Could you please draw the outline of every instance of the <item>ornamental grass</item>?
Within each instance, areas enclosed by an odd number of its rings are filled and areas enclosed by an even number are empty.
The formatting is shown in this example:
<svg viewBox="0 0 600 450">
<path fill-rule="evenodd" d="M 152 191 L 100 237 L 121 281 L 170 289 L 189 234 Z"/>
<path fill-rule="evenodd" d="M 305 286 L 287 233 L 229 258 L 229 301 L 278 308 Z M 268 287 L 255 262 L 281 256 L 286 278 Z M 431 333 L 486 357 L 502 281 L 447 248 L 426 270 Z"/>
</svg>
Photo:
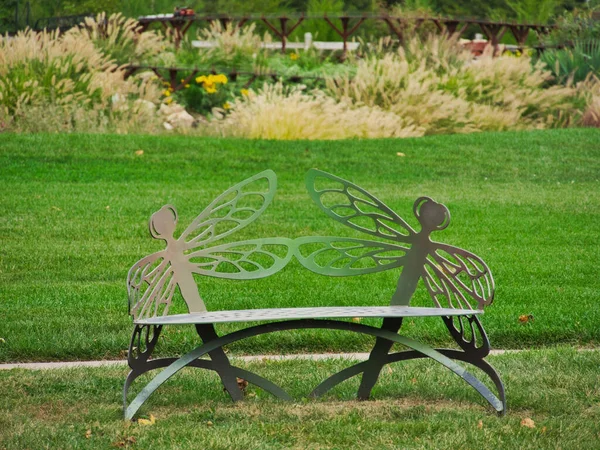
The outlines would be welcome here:
<svg viewBox="0 0 600 450">
<path fill-rule="evenodd" d="M 274 85 L 265 83 L 257 93 L 250 92 L 229 104 L 227 110 L 215 110 L 215 119 L 207 127 L 201 128 L 201 133 L 251 138 L 290 140 L 297 139 L 332 139 L 394 137 L 410 137 L 420 135 L 411 123 L 401 123 L 396 115 L 376 107 L 356 107 L 349 105 L 343 101 L 339 102 L 319 91 L 306 93 L 302 86 L 287 88 L 280 83 Z"/>
<path fill-rule="evenodd" d="M 64 34 L 54 31 L 35 32 L 26 30 L 11 38 L 0 36 L 0 128 L 18 132 L 66 132 L 77 131 L 100 132 L 154 132 L 160 129 L 160 120 L 154 111 L 160 100 L 160 88 L 145 74 L 125 79 L 123 68 L 116 64 L 109 51 L 103 52 L 96 43 L 99 24 L 105 25 L 105 34 L 108 40 L 104 48 L 123 48 L 125 40 L 131 44 L 134 36 L 126 34 L 131 22 L 119 19 L 104 21 L 103 15 L 95 22 L 88 21 L 89 27 L 72 29 Z M 138 41 L 149 43 L 151 39 L 142 38 Z M 147 52 L 147 46 L 141 50 Z"/>
<path fill-rule="evenodd" d="M 576 114 L 574 99 L 576 91 L 570 87 L 556 86 L 547 87 L 552 77 L 542 64 L 532 65 L 528 57 L 493 57 L 489 51 L 476 61 L 453 40 L 448 40 L 443 37 L 431 36 L 425 41 L 415 38 L 409 42 L 406 49 L 400 47 L 397 51 L 383 53 L 377 52 L 357 62 L 357 70 L 354 76 L 328 80 L 328 93 L 337 100 L 358 106 L 379 107 L 415 124 L 421 134 L 457 133 L 544 128 L 570 125 Z"/>
</svg>

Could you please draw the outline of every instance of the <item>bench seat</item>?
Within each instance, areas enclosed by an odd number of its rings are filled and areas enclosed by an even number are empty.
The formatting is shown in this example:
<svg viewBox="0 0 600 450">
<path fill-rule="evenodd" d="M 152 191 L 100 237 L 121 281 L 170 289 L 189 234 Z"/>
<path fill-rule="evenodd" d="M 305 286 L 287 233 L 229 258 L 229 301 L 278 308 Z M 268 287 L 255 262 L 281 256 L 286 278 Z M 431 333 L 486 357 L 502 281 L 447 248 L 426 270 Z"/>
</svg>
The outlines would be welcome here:
<svg viewBox="0 0 600 450">
<path fill-rule="evenodd" d="M 278 308 L 235 310 L 214 311 L 173 315 L 136 320 L 135 323 L 139 325 L 197 324 L 207 324 L 237 322 L 247 322 L 294 319 L 342 318 L 369 317 L 429 317 L 477 315 L 482 314 L 483 310 L 425 307 L 388 306 L 380 307 L 321 307 L 299 308 Z"/>
</svg>

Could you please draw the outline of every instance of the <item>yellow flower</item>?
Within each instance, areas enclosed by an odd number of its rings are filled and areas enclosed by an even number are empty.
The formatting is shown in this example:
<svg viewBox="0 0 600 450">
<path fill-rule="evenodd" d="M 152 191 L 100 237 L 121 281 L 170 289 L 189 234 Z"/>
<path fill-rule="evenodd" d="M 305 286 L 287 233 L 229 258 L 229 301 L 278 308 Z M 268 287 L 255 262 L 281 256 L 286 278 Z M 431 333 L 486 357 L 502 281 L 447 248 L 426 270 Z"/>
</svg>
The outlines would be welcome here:
<svg viewBox="0 0 600 450">
<path fill-rule="evenodd" d="M 225 102 L 223 105 L 223 109 L 228 110 L 231 108 L 231 104 L 230 106 L 229 102 Z"/>
<path fill-rule="evenodd" d="M 171 103 L 172 103 L 173 99 L 170 97 L 166 99 L 165 102 L 167 105 Z"/>
<path fill-rule="evenodd" d="M 188 88 L 190 88 L 190 84 L 185 84 L 185 86 L 186 90 Z"/>
<path fill-rule="evenodd" d="M 294 61 L 298 59 L 299 57 L 300 56 L 296 53 L 291 53 L 290 55 L 290 59 Z"/>
<path fill-rule="evenodd" d="M 217 92 L 216 84 L 226 84 L 228 80 L 224 74 L 212 75 L 205 76 L 203 75 L 196 78 L 196 83 L 201 84 L 206 92 L 210 94 Z"/>
<path fill-rule="evenodd" d="M 247 89 L 241 89 L 241 91 L 240 91 L 243 96 L 248 96 L 249 94 L 249 90 Z"/>
<path fill-rule="evenodd" d="M 163 93 L 164 96 L 169 97 L 171 94 L 170 90 L 165 90 Z"/>
<path fill-rule="evenodd" d="M 223 74 L 219 74 L 212 77 L 215 83 L 227 84 L 228 80 L 226 76 Z"/>
</svg>

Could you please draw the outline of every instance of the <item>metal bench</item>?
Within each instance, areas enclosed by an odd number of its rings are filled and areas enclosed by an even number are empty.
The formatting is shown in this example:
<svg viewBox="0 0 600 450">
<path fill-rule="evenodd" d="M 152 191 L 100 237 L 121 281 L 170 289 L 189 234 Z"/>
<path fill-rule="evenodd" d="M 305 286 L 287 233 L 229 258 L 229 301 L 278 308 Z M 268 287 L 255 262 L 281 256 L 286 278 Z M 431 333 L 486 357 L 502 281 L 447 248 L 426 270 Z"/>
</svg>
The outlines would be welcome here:
<svg viewBox="0 0 600 450">
<path fill-rule="evenodd" d="M 222 346 L 250 337 L 287 330 L 326 328 L 366 334 L 377 338 L 368 360 L 353 365 L 331 376 L 316 387 L 310 395 L 316 398 L 351 376 L 363 374 L 357 397 L 368 399 L 384 365 L 397 361 L 428 357 L 451 370 L 475 389 L 502 415 L 506 410 L 504 386 L 498 374 L 484 359 L 490 352 L 490 344 L 478 317 L 493 299 L 494 283 L 490 270 L 481 258 L 467 251 L 431 240 L 430 233 L 447 228 L 451 216 L 445 206 L 423 196 L 415 201 L 413 211 L 421 226 L 418 232 L 388 207 L 365 190 L 336 176 L 314 169 L 308 172 L 306 181 L 310 196 L 327 215 L 349 227 L 387 241 L 376 241 L 342 237 L 265 238 L 210 246 L 215 242 L 239 230 L 257 219 L 272 201 L 276 187 L 276 175 L 269 169 L 232 187 L 215 199 L 176 240 L 173 236 L 177 220 L 176 208 L 167 204 L 150 218 L 150 234 L 167 242 L 166 249 L 143 258 L 130 269 L 128 276 L 129 303 L 135 326 L 129 347 L 128 360 L 131 370 L 125 382 L 123 396 L 125 419 L 132 419 L 141 406 L 157 388 L 185 366 L 216 371 L 233 401 L 244 398 L 238 383 L 238 376 L 282 399 L 291 400 L 290 396 L 276 384 L 254 373 L 232 365 Z M 268 276 L 282 269 L 294 255 L 309 270 L 328 276 L 351 276 L 402 267 L 402 272 L 390 306 L 290 308 L 278 308 L 229 311 L 207 311 L 192 274 L 234 279 L 254 279 Z M 404 317 L 441 317 L 460 349 L 435 349 L 398 333 Z M 164 325 L 194 324 L 203 344 L 179 358 L 150 359 Z M 128 390 L 133 381 L 145 372 L 165 368 L 145 386 L 131 403 L 127 403 Z M 434 307 L 410 307 L 410 301 L 421 278 L 434 302 Z M 215 324 L 229 322 L 266 322 L 219 337 L 215 330 Z M 455 360 L 471 364 L 488 375 L 497 389 L 497 396 Z M 188 313 L 168 315 L 176 286 L 187 304 Z M 381 329 L 336 318 L 383 317 Z M 403 344 L 408 350 L 389 354 L 394 343 Z M 200 358 L 208 353 L 210 360 Z"/>
</svg>

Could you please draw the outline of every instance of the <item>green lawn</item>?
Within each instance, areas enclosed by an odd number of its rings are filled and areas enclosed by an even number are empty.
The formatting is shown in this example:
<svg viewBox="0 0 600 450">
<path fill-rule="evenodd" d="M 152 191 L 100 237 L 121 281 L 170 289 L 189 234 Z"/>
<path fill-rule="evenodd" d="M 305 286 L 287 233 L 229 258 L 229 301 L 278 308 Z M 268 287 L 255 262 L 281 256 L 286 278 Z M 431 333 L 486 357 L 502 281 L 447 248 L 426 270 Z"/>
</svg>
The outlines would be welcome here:
<svg viewBox="0 0 600 450">
<path fill-rule="evenodd" d="M 408 448 L 423 449 L 492 448 L 503 449 L 543 448 L 580 449 L 597 448 L 600 435 L 600 351 L 575 351 L 564 347 L 492 356 L 490 360 L 503 375 L 507 390 L 509 412 L 500 418 L 462 380 L 430 361 L 404 362 L 385 368 L 374 390 L 374 401 L 354 401 L 359 379 L 348 380 L 322 400 L 303 399 L 320 380 L 350 363 L 340 360 L 271 362 L 264 361 L 241 365 L 281 384 L 297 401 L 289 403 L 279 401 L 249 385 L 244 402 L 231 404 L 214 373 L 187 369 L 159 389 L 142 408 L 142 416 L 156 418 L 154 425 L 124 422 L 120 405 L 120 391 L 126 372 L 124 368 L 81 369 L 38 371 L 0 371 L 0 448 L 13 449 L 36 448 L 108 448 L 112 447 L 206 449 L 356 449 Z M 525 418 L 533 421 L 529 428 L 520 424 Z"/>
<path fill-rule="evenodd" d="M 322 142 L 284 142 L 206 139 L 179 136 L 45 135 L 0 135 L 0 237 L 0 361 L 55 360 L 122 358 L 130 333 L 125 284 L 128 269 L 137 259 L 162 248 L 163 243 L 149 238 L 147 224 L 150 214 L 168 202 L 178 207 L 181 232 L 214 197 L 233 184 L 269 167 L 279 175 L 279 188 L 275 201 L 260 219 L 228 240 L 272 236 L 334 235 L 361 236 L 326 217 L 310 200 L 303 186 L 304 172 L 313 167 L 330 171 L 370 190 L 416 227 L 411 205 L 418 196 L 427 195 L 448 205 L 453 217 L 449 229 L 435 234 L 434 239 L 469 249 L 485 259 L 497 280 L 497 297 L 482 319 L 495 348 L 527 348 L 561 343 L 588 346 L 600 342 L 600 279 L 597 266 L 600 256 L 600 130 L 578 129 L 519 133 L 480 134 L 431 137 L 418 139 Z M 394 271 L 354 278 L 327 278 L 308 272 L 293 261 L 284 271 L 263 280 L 240 282 L 205 278 L 198 283 L 209 309 L 333 305 L 385 305 L 394 291 L 399 272 Z M 259 338 L 231 346 L 231 353 L 367 350 L 373 340 L 334 332 L 303 331 Z M 407 321 L 405 332 L 410 336 L 443 346 L 450 341 L 440 319 Z M 188 350 L 198 342 L 190 327 L 172 328 L 165 331 L 160 347 L 163 354 Z M 430 304 L 422 285 L 416 298 L 416 304 Z M 531 313 L 536 320 L 527 324 L 519 323 L 518 316 Z"/>
</svg>

